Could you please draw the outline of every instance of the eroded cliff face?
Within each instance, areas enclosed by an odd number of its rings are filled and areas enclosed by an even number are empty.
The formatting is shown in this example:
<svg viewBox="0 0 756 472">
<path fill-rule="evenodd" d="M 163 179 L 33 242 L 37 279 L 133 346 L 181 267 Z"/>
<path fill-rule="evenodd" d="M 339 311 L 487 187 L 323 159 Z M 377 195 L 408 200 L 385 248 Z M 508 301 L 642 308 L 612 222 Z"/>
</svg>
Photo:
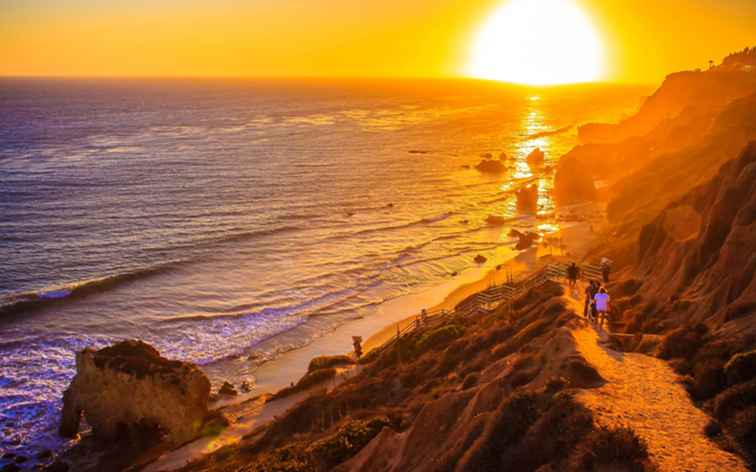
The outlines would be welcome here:
<svg viewBox="0 0 756 472">
<path fill-rule="evenodd" d="M 730 159 L 751 139 L 756 138 L 756 72 L 708 72 L 686 72 L 671 75 L 651 98 L 647 100 L 637 114 L 617 125 L 588 125 L 581 127 L 580 134 L 584 144 L 576 147 L 561 159 L 556 171 L 554 188 L 556 200 L 562 204 L 580 200 L 592 200 L 600 197 L 594 185 L 594 180 L 603 180 L 613 184 L 609 191 L 609 216 L 616 221 L 629 211 L 646 210 L 646 222 L 664 207 L 655 204 L 660 193 L 678 191 L 677 195 L 661 198 L 665 202 L 680 196 L 692 186 L 699 184 L 712 176 L 721 164 Z"/>
<path fill-rule="evenodd" d="M 706 322 L 713 328 L 720 328 L 731 322 L 727 329 L 741 333 L 756 333 L 756 324 L 736 321 L 756 314 L 756 283 L 754 279 L 756 266 L 756 142 L 752 142 L 742 152 L 738 158 L 725 164 L 716 177 L 707 183 L 690 191 L 682 198 L 668 206 L 654 221 L 643 228 L 639 242 L 639 268 L 642 272 L 643 292 L 660 300 L 674 299 L 679 301 L 671 314 L 687 322 Z"/>
<path fill-rule="evenodd" d="M 682 113 L 699 120 L 716 115 L 727 104 L 752 92 L 756 86 L 756 74 L 746 71 L 713 70 L 709 71 L 687 71 L 674 73 L 667 76 L 659 89 L 643 103 L 638 113 L 616 124 L 587 124 L 579 128 L 579 137 L 582 143 L 615 143 L 634 137 L 646 135 L 665 122 L 670 122 L 679 118 Z"/>
<path fill-rule="evenodd" d="M 96 437 L 114 438 L 131 429 L 159 429 L 170 444 L 179 445 L 196 438 L 207 414 L 210 389 L 210 382 L 202 371 L 192 364 L 165 359 L 152 347 L 143 342 L 130 340 L 99 350 L 85 349 L 76 355 L 77 374 L 64 394 L 64 405 L 60 431 L 63 436 L 71 437 L 77 435 L 82 412 Z"/>
</svg>

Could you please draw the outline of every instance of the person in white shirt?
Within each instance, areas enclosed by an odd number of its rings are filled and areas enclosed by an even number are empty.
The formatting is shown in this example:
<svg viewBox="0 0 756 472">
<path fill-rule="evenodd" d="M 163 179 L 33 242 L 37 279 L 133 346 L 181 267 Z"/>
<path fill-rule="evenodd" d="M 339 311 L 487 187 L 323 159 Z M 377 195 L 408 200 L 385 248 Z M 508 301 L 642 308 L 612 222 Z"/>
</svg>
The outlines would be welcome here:
<svg viewBox="0 0 756 472">
<path fill-rule="evenodd" d="M 602 324 L 602 320 L 606 320 L 608 325 L 608 321 L 609 303 L 610 297 L 604 287 L 601 287 L 598 293 L 594 297 L 594 301 L 596 306 L 597 316 L 597 320 L 600 325 Z"/>
</svg>

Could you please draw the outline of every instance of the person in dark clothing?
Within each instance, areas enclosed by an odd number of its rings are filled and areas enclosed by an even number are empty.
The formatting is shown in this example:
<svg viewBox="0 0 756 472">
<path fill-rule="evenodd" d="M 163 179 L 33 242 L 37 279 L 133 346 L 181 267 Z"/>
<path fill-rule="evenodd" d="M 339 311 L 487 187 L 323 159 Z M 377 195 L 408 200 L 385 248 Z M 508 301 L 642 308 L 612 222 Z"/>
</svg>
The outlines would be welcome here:
<svg viewBox="0 0 756 472">
<path fill-rule="evenodd" d="M 586 287 L 585 292 L 586 297 L 585 300 L 584 315 L 589 321 L 593 321 L 595 318 L 595 313 L 594 298 L 599 289 L 599 285 L 595 280 L 591 280 L 588 286 Z"/>
<path fill-rule="evenodd" d="M 609 279 L 611 268 L 611 263 L 608 259 L 604 258 L 603 258 L 601 262 L 601 270 L 603 278 L 603 283 L 605 284 L 609 283 Z"/>
<path fill-rule="evenodd" d="M 577 281 L 579 277 L 579 267 L 573 262 L 567 267 L 567 275 L 569 287 L 573 289 L 575 288 Z"/>
</svg>

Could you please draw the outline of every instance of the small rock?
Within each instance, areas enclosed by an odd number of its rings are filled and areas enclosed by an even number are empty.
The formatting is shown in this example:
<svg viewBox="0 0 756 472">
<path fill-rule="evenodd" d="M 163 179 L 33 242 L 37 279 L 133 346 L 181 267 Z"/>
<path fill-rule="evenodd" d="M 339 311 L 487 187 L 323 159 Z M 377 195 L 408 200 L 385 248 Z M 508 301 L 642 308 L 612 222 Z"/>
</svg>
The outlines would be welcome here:
<svg viewBox="0 0 756 472">
<path fill-rule="evenodd" d="M 47 472 L 68 472 L 70 467 L 67 463 L 59 460 L 57 460 L 54 462 L 44 470 Z"/>
<path fill-rule="evenodd" d="M 487 260 L 488 259 L 484 256 L 479 254 L 474 258 L 474 262 L 478 264 L 482 264 L 486 262 Z"/>
<path fill-rule="evenodd" d="M 22 471 L 20 467 L 14 463 L 10 463 L 0 468 L 0 472 L 15 472 Z"/>
<path fill-rule="evenodd" d="M 224 382 L 220 389 L 218 393 L 221 395 L 231 396 L 235 396 L 239 394 L 238 393 L 234 386 L 230 383 L 226 381 L 227 382 Z"/>
<path fill-rule="evenodd" d="M 493 157 L 492 153 L 483 153 L 479 156 L 482 157 L 484 159 L 491 159 Z"/>
<path fill-rule="evenodd" d="M 40 460 L 45 460 L 50 458 L 53 457 L 53 453 L 51 450 L 47 449 L 40 452 L 36 455 L 36 458 Z"/>
<path fill-rule="evenodd" d="M 387 208 L 394 208 L 395 205 L 393 203 L 389 203 L 388 205 L 387 203 Z"/>
<path fill-rule="evenodd" d="M 252 388 L 250 382 L 245 380 L 246 381 L 243 381 L 240 387 L 240 390 L 245 393 L 246 393 L 250 392 Z"/>
<path fill-rule="evenodd" d="M 508 160 L 509 158 L 509 157 L 506 152 L 501 152 L 499 156 L 499 160 L 504 161 Z"/>
<path fill-rule="evenodd" d="M 25 456 L 19 455 L 15 457 L 15 462 L 19 464 L 24 463 L 29 459 Z"/>
<path fill-rule="evenodd" d="M 480 162 L 475 168 L 481 173 L 494 174 L 500 174 L 506 172 L 506 167 L 500 161 L 491 159 L 485 159 Z"/>
</svg>

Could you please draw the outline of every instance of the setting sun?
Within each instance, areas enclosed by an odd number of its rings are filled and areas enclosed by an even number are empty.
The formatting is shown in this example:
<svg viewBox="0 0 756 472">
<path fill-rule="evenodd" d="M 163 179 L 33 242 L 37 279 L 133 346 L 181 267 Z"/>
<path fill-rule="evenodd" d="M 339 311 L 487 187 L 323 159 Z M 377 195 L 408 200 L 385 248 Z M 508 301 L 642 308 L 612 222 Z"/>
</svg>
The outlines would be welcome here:
<svg viewBox="0 0 756 472">
<path fill-rule="evenodd" d="M 492 14 L 479 31 L 474 41 L 470 61 L 467 67 L 467 74 L 478 78 L 534 85 L 546 85 L 594 81 L 603 78 L 603 50 L 600 38 L 587 15 L 571 0 L 512 0 L 499 8 Z"/>
</svg>

